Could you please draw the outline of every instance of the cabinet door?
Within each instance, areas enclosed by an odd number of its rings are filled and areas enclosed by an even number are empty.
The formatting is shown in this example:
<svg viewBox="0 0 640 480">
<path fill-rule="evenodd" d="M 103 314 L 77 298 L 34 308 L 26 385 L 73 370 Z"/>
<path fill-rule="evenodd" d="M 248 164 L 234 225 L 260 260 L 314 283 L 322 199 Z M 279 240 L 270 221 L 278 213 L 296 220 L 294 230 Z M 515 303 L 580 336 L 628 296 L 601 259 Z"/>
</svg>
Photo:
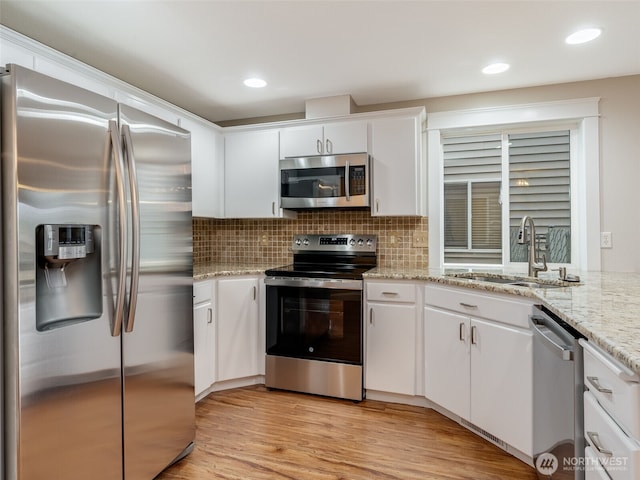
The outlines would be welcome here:
<svg viewBox="0 0 640 480">
<path fill-rule="evenodd" d="M 189 119 L 184 119 L 182 123 L 183 127 L 191 132 L 192 178 L 192 213 L 194 217 L 220 218 L 224 216 L 224 186 L 223 182 L 224 160 L 224 142 L 222 134 L 215 127 L 202 124 Z"/>
<path fill-rule="evenodd" d="M 366 334 L 365 383 L 365 388 L 382 391 L 408 395 L 415 395 L 416 384 L 415 373 L 416 351 L 416 305 L 388 304 L 368 304 Z"/>
<path fill-rule="evenodd" d="M 280 216 L 279 199 L 278 166 L 279 134 L 277 130 L 260 130 L 254 131 L 233 133 L 225 135 L 225 158 L 224 169 L 225 185 L 224 190 L 225 218 L 271 218 Z"/>
<path fill-rule="evenodd" d="M 420 119 L 415 117 L 373 119 L 371 123 L 372 186 L 372 216 L 394 216 L 417 215 L 421 216 L 426 214 L 426 168 L 421 147 Z"/>
<path fill-rule="evenodd" d="M 470 337 L 470 319 L 464 316 L 440 310 L 427 306 L 424 313 L 425 395 L 428 399 L 461 417 L 468 420 L 470 416 L 470 392 L 469 388 L 470 368 L 469 353 Z"/>
<path fill-rule="evenodd" d="M 472 318 L 471 371 L 471 422 L 496 436 L 528 455 L 532 455 L 532 424 L 533 420 L 532 405 L 532 332 Z"/>
<path fill-rule="evenodd" d="M 305 126 L 289 127 L 284 128 L 281 133 L 282 139 L 280 154 L 280 158 L 314 156 L 320 155 L 324 153 L 323 134 L 323 129 L 322 125 L 303 125 Z"/>
<path fill-rule="evenodd" d="M 364 121 L 350 121 L 346 122 L 333 123 L 324 125 L 324 154 L 328 155 L 335 154 L 342 154 L 367 152 L 367 134 L 368 124 Z"/>
<path fill-rule="evenodd" d="M 259 371 L 258 362 L 258 334 L 259 328 L 258 321 L 259 317 L 258 298 L 258 280 L 254 278 L 231 278 L 218 280 L 217 302 L 218 308 L 216 317 L 217 331 L 217 381 L 236 379 L 257 375 Z"/>
<path fill-rule="evenodd" d="M 214 382 L 215 366 L 213 312 L 213 305 L 209 302 L 197 304 L 194 308 L 194 360 L 195 392 L 196 396 L 211 386 Z"/>
</svg>

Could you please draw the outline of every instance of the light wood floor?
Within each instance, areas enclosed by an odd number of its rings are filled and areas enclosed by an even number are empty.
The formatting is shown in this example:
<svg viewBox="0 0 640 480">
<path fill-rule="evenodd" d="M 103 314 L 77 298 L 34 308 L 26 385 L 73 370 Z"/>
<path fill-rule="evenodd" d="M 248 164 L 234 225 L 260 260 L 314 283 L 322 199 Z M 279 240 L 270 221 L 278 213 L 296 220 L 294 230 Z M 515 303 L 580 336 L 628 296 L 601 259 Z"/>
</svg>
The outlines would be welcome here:
<svg viewBox="0 0 640 480">
<path fill-rule="evenodd" d="M 414 479 L 479 480 L 536 480 L 535 470 L 433 410 L 369 400 L 360 403 L 302 394 L 268 390 L 263 387 L 249 387 L 213 393 L 198 403 L 196 410 L 197 422 L 196 445 L 191 455 L 161 474 L 156 480 L 265 479 L 334 480 Z"/>
</svg>

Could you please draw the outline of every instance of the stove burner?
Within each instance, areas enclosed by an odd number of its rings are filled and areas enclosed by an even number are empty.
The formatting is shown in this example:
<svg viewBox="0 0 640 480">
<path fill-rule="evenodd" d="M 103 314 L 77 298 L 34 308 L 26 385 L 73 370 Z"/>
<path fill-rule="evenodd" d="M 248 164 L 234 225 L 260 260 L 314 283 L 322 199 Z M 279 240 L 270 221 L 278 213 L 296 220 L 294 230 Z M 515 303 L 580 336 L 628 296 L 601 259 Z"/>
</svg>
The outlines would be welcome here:
<svg viewBox="0 0 640 480">
<path fill-rule="evenodd" d="M 293 238 L 292 247 L 294 258 L 293 264 L 276 268 L 270 269 L 265 272 L 267 276 L 284 277 L 319 278 L 350 279 L 362 279 L 363 273 L 377 266 L 376 247 L 376 237 L 371 235 L 357 235 L 344 234 L 340 235 L 298 235 Z"/>
</svg>

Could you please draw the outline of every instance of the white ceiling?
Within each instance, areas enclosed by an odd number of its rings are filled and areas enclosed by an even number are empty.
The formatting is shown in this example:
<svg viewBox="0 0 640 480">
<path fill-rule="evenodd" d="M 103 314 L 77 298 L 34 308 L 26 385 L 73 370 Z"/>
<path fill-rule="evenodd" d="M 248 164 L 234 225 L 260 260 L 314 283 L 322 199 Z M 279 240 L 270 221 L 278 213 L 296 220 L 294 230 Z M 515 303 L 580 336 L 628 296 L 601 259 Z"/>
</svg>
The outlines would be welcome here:
<svg viewBox="0 0 640 480">
<path fill-rule="evenodd" d="M 364 105 L 628 75 L 640 73 L 640 0 L 614 1 L 436 1 L 294 0 L 284 1 L 202 0 L 198 1 L 110 0 L 59 1 L 0 0 L 0 23 L 208 119 L 215 121 L 302 112 L 305 99 L 336 95 L 351 94 L 357 105 Z M 587 45 L 568 46 L 563 39 L 578 28 L 595 25 L 604 29 L 601 37 Z M 504 74 L 487 76 L 479 72 L 488 62 L 505 61 L 512 67 Z M 264 89 L 248 89 L 241 82 L 249 76 L 261 76 L 270 84 Z"/>
</svg>

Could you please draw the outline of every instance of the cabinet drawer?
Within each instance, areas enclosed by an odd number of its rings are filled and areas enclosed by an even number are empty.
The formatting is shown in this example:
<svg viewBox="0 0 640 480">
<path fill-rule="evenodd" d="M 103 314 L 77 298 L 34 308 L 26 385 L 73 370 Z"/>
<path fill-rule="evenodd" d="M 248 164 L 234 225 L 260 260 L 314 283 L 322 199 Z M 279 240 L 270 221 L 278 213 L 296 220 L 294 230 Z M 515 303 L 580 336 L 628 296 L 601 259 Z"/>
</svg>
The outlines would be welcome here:
<svg viewBox="0 0 640 480">
<path fill-rule="evenodd" d="M 425 290 L 425 304 L 476 317 L 482 317 L 523 328 L 529 329 L 528 318 L 532 311 L 533 302 L 513 300 L 509 298 L 503 298 L 486 292 L 476 293 L 470 289 L 453 287 L 444 287 L 436 285 L 426 285 Z"/>
<path fill-rule="evenodd" d="M 632 480 L 640 477 L 640 443 L 624 433 L 598 403 L 594 396 L 589 392 L 584 393 L 584 408 L 585 440 L 591 447 L 612 480 Z"/>
<path fill-rule="evenodd" d="M 391 282 L 387 283 L 367 282 L 367 301 L 379 301 L 405 303 L 414 303 L 416 300 L 416 287 L 414 283 Z"/>
<path fill-rule="evenodd" d="M 194 295 L 193 303 L 198 304 L 203 302 L 212 301 L 212 280 L 207 280 L 203 281 L 194 282 L 193 289 L 193 297 Z"/>
<path fill-rule="evenodd" d="M 584 377 L 585 384 L 595 398 L 606 411 L 620 424 L 621 428 L 636 439 L 640 439 L 640 383 L 629 380 L 639 379 L 636 375 L 607 354 L 603 352 L 597 347 L 585 341 L 581 341 L 584 352 Z"/>
<path fill-rule="evenodd" d="M 600 464 L 596 454 L 591 447 L 586 447 L 585 452 L 585 480 L 611 480 L 611 478 Z"/>
</svg>

